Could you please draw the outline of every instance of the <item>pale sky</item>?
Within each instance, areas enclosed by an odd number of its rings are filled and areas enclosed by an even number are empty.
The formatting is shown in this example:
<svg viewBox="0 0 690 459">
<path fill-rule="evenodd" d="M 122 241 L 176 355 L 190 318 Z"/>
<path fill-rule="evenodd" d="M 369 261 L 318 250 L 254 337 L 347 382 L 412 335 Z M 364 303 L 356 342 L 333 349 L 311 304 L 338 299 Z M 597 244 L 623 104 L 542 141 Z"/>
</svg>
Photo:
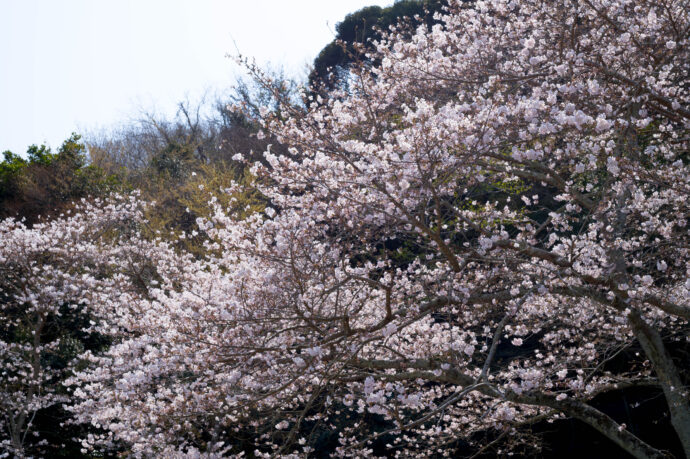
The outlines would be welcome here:
<svg viewBox="0 0 690 459">
<path fill-rule="evenodd" d="M 387 6 L 393 1 L 359 0 L 0 0 L 0 152 L 8 149 L 23 155 L 28 145 L 45 143 L 56 149 L 72 132 L 92 131 L 127 122 L 141 110 L 173 113 L 174 103 L 188 96 L 194 98 L 206 91 L 218 91 L 228 87 L 240 70 L 226 55 L 240 53 L 256 58 L 257 62 L 282 66 L 292 75 L 303 76 L 305 67 L 333 37 L 335 25 L 349 13 L 370 5 Z"/>
</svg>

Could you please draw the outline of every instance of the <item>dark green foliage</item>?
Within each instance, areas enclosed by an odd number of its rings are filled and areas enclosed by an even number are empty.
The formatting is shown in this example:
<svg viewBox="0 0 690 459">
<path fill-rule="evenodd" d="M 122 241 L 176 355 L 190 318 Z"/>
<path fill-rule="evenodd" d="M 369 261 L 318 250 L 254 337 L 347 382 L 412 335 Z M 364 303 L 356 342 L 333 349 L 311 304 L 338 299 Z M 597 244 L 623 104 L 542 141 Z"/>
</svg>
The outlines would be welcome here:
<svg viewBox="0 0 690 459">
<path fill-rule="evenodd" d="M 167 175 L 171 178 L 176 179 L 182 178 L 185 171 L 191 169 L 191 165 L 195 162 L 195 158 L 193 148 L 188 144 L 181 144 L 173 140 L 151 159 L 151 167 L 159 174 Z"/>
<path fill-rule="evenodd" d="M 404 18 L 408 19 L 413 27 L 423 23 L 428 26 L 434 23 L 433 14 L 441 11 L 447 2 L 443 0 L 401 0 L 386 8 L 375 6 L 366 7 L 347 15 L 344 20 L 336 25 L 336 36 L 334 40 L 323 48 L 313 63 L 313 69 L 309 76 L 310 87 L 329 90 L 343 85 L 347 71 L 352 64 L 364 60 L 364 53 L 357 50 L 355 44 L 364 44 L 366 50 L 369 45 L 370 40 L 378 40 L 389 27 L 398 23 Z"/>
<path fill-rule="evenodd" d="M 103 195 L 117 188 L 120 182 L 114 175 L 107 175 L 100 169 L 87 163 L 86 146 L 81 141 L 81 137 L 73 133 L 54 154 L 46 145 L 28 147 L 26 159 L 9 151 L 3 153 L 4 159 L 0 164 L 0 218 L 14 217 L 24 218 L 30 223 L 36 222 L 40 216 L 47 217 L 54 215 L 68 207 L 72 201 L 85 197 Z"/>
</svg>

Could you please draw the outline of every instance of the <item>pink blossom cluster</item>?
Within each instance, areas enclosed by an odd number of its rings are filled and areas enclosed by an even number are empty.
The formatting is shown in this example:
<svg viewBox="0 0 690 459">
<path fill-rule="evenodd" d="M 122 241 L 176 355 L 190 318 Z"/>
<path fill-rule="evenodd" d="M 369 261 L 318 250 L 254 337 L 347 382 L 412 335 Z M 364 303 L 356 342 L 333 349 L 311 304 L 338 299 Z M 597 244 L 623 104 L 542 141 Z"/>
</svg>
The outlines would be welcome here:
<svg viewBox="0 0 690 459">
<path fill-rule="evenodd" d="M 313 451 L 316 428 L 337 430 L 336 456 L 370 457 L 374 440 L 385 436 L 397 456 L 454 455 L 450 443 L 492 429 L 518 442 L 522 425 L 569 416 L 584 421 L 635 457 L 661 457 L 660 445 L 650 445 L 587 402 L 603 392 L 635 386 L 657 386 L 667 400 L 672 424 L 687 454 L 690 450 L 690 394 L 683 382 L 689 368 L 672 357 L 669 343 L 687 343 L 690 317 L 690 65 L 690 9 L 687 1 L 589 0 L 583 2 L 490 0 L 470 4 L 454 0 L 437 25 L 410 31 L 397 26 L 377 45 L 370 62 L 352 71 L 347 89 L 309 100 L 305 108 L 285 100 L 278 117 L 267 112 L 262 127 L 291 148 L 288 156 L 265 152 L 265 162 L 249 165 L 272 206 L 243 220 L 212 200 L 213 216 L 196 223 L 208 238 L 204 258 L 178 252 L 161 240 L 148 240 L 135 233 L 104 239 L 99 232 L 111 207 L 88 207 L 81 215 L 28 229 L 15 222 L 2 222 L 3 244 L 0 263 L 15 263 L 20 250 L 52 254 L 26 267 L 28 287 L 15 300 L 37 317 L 58 300 L 86 304 L 97 321 L 94 330 L 112 336 L 115 343 L 102 354 L 79 357 L 92 364 L 68 377 L 74 420 L 103 430 L 82 440 L 86 450 L 124 446 L 135 456 L 241 457 L 238 438 L 251 442 L 256 457 L 303 457 Z M 26 359 L 7 360 L 23 388 L 42 385 Z M 10 396 L 6 393 L 27 412 L 37 409 L 38 395 Z M 628 370 L 617 370 L 609 363 L 631 348 Z M 387 422 L 388 431 L 372 433 L 367 414 Z M 2 356 L 28 354 L 5 343 Z M 91 266 L 111 268 L 96 277 Z M 27 344 L 27 353 L 47 351 Z M 135 215 L 128 203 L 121 215 Z"/>
</svg>

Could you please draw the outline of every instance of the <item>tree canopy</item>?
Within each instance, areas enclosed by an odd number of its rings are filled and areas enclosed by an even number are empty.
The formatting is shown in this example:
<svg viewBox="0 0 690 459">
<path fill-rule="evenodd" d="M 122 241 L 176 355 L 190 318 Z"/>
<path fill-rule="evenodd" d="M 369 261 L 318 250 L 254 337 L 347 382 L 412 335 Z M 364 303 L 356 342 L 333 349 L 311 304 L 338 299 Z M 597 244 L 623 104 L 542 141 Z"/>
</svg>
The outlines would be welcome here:
<svg viewBox="0 0 690 459">
<path fill-rule="evenodd" d="M 253 67 L 259 85 L 273 92 L 274 109 L 240 105 L 238 114 L 256 122 L 256 140 L 272 139 L 260 161 L 250 152 L 236 152 L 231 159 L 251 174 L 251 190 L 261 194 L 261 205 L 238 204 L 248 185 L 235 179 L 208 194 L 208 211 L 197 214 L 192 228 L 149 232 L 148 202 L 136 193 L 83 203 L 74 213 L 30 227 L 11 218 L 0 222 L 0 265 L 5 277 L 2 325 L 21 336 L 0 341 L 5 370 L 0 376 L 0 402 L 5 413 L 3 448 L 22 456 L 32 413 L 60 402 L 71 414 L 71 423 L 92 429 L 80 439 L 85 453 L 103 455 L 124 452 L 135 457 L 373 457 L 445 457 L 542 453 L 533 425 L 575 419 L 608 440 L 619 454 L 642 458 L 690 455 L 690 332 L 690 33 L 690 4 L 685 0 L 617 0 L 576 2 L 489 0 L 468 4 L 454 0 L 433 25 L 397 24 L 372 45 L 369 64 L 352 68 L 348 87 L 296 101 Z M 47 320 L 60 315 L 59 305 L 84 309 L 91 319 L 79 330 L 107 338 L 110 345 L 77 352 L 67 371 L 46 361 L 63 342 L 43 332 Z M 609 394 L 636 390 L 663 399 L 667 438 L 634 427 L 596 402 Z M 202 251 L 175 242 L 199 235 Z M 64 381 L 65 394 L 54 390 L 56 380 Z"/>
<path fill-rule="evenodd" d="M 73 133 L 54 154 L 49 147 L 43 145 L 39 146 L 33 145 L 28 148 L 25 158 L 9 151 L 3 152 L 3 160 L 0 164 L 0 218 L 12 217 L 16 216 L 25 218 L 30 222 L 35 222 L 40 216 L 49 217 L 64 209 L 71 201 L 92 195 L 103 195 L 117 188 L 118 181 L 116 176 L 105 174 L 102 170 L 87 163 L 86 148 L 79 135 Z"/>
<path fill-rule="evenodd" d="M 416 25 L 423 24 L 432 25 L 434 21 L 434 13 L 440 13 L 447 2 L 443 0 L 398 0 L 393 5 L 383 8 L 376 6 L 366 7 L 349 14 L 340 22 L 336 26 L 336 35 L 334 40 L 323 48 L 313 62 L 312 70 L 309 76 L 309 83 L 311 87 L 317 89 L 323 85 L 326 89 L 336 88 L 346 80 L 345 75 L 353 64 L 366 60 L 365 51 L 371 48 L 371 44 L 378 39 L 392 26 L 403 20 L 407 20 Z"/>
</svg>

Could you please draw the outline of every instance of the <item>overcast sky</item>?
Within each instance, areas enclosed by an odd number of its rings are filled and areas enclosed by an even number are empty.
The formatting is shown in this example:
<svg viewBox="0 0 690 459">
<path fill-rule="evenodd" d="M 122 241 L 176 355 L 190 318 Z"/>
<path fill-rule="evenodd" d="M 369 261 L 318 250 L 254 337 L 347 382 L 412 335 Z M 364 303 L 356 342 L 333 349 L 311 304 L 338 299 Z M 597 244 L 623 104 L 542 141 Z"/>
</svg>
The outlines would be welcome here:
<svg viewBox="0 0 690 459">
<path fill-rule="evenodd" d="M 81 132 L 110 127 L 134 117 L 140 109 L 169 113 L 173 111 L 174 104 L 188 95 L 195 98 L 205 91 L 222 90 L 231 84 L 238 69 L 226 55 L 238 51 L 256 58 L 258 62 L 284 66 L 292 75 L 303 76 L 305 67 L 333 37 L 335 24 L 347 14 L 369 5 L 387 6 L 393 1 L 355 0 L 0 0 L 0 152 L 9 149 L 16 153 L 24 153 L 28 145 L 46 142 L 54 149 L 74 131 Z"/>
</svg>

